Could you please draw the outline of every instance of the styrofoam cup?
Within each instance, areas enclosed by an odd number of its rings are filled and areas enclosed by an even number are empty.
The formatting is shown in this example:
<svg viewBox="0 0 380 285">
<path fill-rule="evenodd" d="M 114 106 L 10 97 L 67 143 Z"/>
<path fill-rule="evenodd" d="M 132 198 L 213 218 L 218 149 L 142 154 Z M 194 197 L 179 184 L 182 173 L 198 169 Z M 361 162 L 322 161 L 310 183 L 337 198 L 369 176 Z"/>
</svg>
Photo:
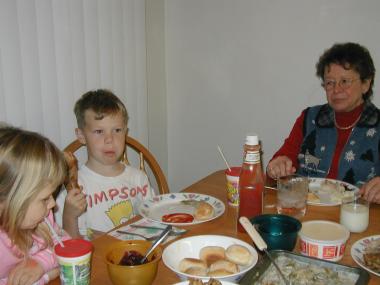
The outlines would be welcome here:
<svg viewBox="0 0 380 285">
<path fill-rule="evenodd" d="M 54 249 L 60 268 L 60 277 L 62 284 L 67 285 L 86 285 L 90 284 L 91 262 L 91 256 L 93 247 L 91 242 L 83 239 L 72 239 L 70 240 L 63 241 L 64 247 L 59 244 L 56 245 Z"/>
<path fill-rule="evenodd" d="M 231 167 L 231 170 L 227 169 L 225 171 L 227 183 L 227 198 L 228 204 L 234 206 L 238 206 L 239 204 L 239 193 L 238 189 L 239 181 L 239 177 L 241 169 L 241 167 Z"/>
</svg>

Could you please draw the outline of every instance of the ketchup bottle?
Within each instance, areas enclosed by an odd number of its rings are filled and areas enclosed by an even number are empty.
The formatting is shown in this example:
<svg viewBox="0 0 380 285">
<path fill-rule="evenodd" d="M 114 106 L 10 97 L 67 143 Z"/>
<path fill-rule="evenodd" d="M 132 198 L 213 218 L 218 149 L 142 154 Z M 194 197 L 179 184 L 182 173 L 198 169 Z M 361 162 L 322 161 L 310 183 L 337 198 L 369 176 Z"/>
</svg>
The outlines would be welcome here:
<svg viewBox="0 0 380 285">
<path fill-rule="evenodd" d="M 239 178 L 239 190 L 240 204 L 238 217 L 245 216 L 249 219 L 258 215 L 262 214 L 262 209 L 264 182 L 262 173 L 262 169 L 260 157 L 260 147 L 258 137 L 257 135 L 247 135 L 244 147 L 244 155 L 243 162 Z M 246 232 L 245 231 L 238 221 L 238 231 L 241 232 Z"/>
</svg>

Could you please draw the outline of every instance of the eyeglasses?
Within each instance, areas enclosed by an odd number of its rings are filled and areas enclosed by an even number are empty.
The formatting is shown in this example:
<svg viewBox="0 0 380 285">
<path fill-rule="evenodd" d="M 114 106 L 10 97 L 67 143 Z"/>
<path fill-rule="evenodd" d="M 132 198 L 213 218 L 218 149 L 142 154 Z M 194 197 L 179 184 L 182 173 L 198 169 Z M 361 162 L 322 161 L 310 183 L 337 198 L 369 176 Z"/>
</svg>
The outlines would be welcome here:
<svg viewBox="0 0 380 285">
<path fill-rule="evenodd" d="M 325 80 L 322 84 L 322 85 L 326 91 L 330 91 L 332 90 L 336 87 L 337 83 L 338 85 L 341 89 L 345 90 L 351 87 L 353 82 L 354 82 L 361 79 L 360 78 L 354 79 L 343 78 L 338 82 L 334 80 Z"/>
</svg>

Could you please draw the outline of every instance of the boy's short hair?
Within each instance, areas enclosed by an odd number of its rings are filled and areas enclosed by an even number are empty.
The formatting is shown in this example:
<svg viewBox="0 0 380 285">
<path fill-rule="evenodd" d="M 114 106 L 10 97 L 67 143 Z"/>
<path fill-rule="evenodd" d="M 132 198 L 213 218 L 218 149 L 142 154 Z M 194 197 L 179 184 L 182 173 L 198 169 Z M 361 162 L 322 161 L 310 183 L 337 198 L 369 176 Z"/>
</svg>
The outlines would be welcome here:
<svg viewBox="0 0 380 285">
<path fill-rule="evenodd" d="M 122 113 L 126 126 L 128 121 L 128 114 L 125 106 L 119 98 L 114 94 L 110 91 L 105 89 L 99 89 L 86 92 L 81 97 L 76 103 L 74 107 L 74 111 L 77 121 L 78 128 L 82 129 L 85 125 L 85 111 L 90 110 L 96 113 L 96 119 L 100 120 L 104 118 L 105 116 L 118 113 L 119 111 Z"/>
</svg>

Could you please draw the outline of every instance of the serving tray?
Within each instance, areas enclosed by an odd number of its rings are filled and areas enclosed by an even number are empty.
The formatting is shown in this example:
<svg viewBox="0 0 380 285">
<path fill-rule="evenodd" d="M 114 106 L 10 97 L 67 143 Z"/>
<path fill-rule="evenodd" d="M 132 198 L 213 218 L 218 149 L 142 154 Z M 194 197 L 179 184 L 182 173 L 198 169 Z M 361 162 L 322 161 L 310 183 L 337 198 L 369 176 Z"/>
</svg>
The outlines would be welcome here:
<svg viewBox="0 0 380 285">
<path fill-rule="evenodd" d="M 282 250 L 273 250 L 269 252 L 275 260 L 277 257 L 284 256 L 295 260 L 300 262 L 328 268 L 338 272 L 343 272 L 357 275 L 359 277 L 354 285 L 364 285 L 368 284 L 369 280 L 369 276 L 368 272 L 361 268 L 348 266 L 324 260 L 301 255 L 286 251 Z M 256 284 L 269 266 L 271 265 L 269 258 L 264 255 L 260 262 L 253 268 L 240 280 L 239 284 L 245 285 L 249 285 Z"/>
</svg>

